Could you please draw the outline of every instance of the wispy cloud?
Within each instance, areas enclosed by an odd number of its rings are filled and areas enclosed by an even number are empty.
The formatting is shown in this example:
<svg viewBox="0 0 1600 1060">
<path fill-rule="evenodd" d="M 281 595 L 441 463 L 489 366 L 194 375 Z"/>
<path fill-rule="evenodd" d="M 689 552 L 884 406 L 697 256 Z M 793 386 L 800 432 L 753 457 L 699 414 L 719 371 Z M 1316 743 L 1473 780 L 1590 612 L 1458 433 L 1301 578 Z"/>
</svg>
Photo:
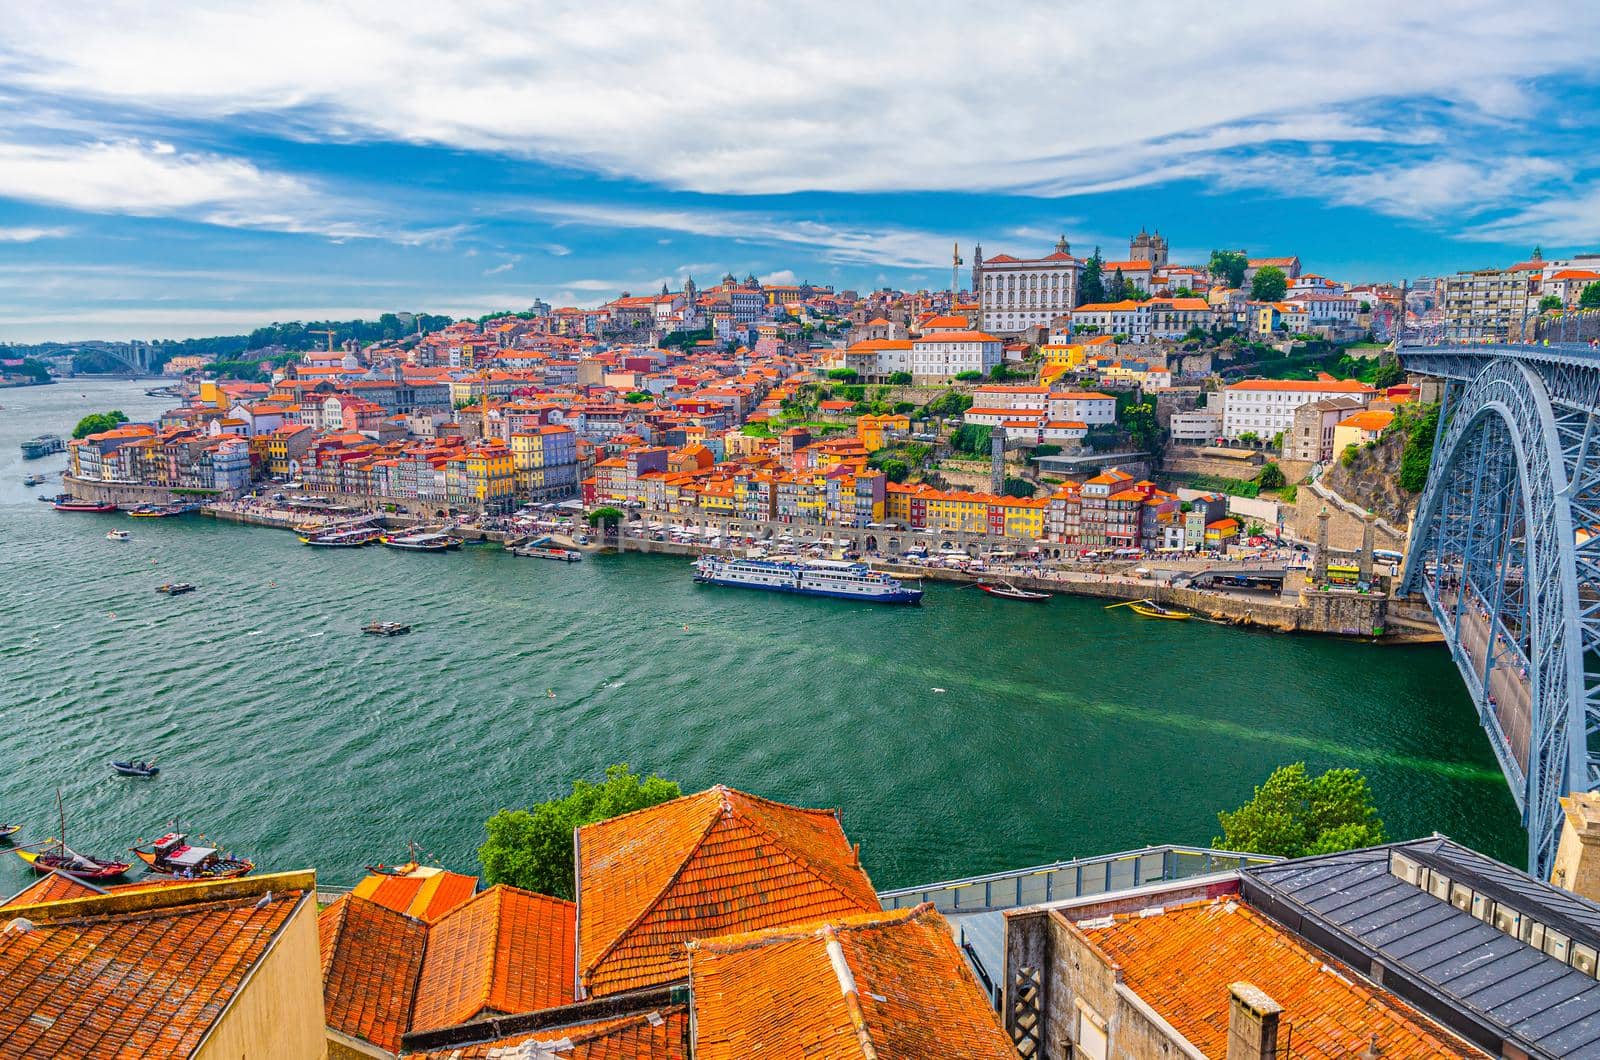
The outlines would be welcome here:
<svg viewBox="0 0 1600 1060">
<path fill-rule="evenodd" d="M 71 234 L 71 229 L 64 227 L 30 227 L 26 226 L 12 227 L 0 226 L 0 243 L 27 243 L 45 239 L 63 238 Z"/>
</svg>

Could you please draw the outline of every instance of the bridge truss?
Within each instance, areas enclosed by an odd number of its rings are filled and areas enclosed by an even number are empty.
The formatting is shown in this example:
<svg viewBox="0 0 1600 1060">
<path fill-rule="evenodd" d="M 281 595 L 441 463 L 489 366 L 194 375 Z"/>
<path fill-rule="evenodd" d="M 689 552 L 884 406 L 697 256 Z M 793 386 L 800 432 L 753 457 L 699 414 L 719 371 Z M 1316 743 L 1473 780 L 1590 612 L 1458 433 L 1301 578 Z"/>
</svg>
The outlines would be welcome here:
<svg viewBox="0 0 1600 1060">
<path fill-rule="evenodd" d="M 1406 368 L 1445 380 L 1429 478 L 1413 524 L 1403 591 L 1423 591 L 1466 684 L 1529 832 L 1528 870 L 1548 878 L 1562 821 L 1558 798 L 1571 791 L 1600 789 L 1600 442 L 1600 359 L 1585 347 L 1471 346 L 1402 347 Z"/>
</svg>

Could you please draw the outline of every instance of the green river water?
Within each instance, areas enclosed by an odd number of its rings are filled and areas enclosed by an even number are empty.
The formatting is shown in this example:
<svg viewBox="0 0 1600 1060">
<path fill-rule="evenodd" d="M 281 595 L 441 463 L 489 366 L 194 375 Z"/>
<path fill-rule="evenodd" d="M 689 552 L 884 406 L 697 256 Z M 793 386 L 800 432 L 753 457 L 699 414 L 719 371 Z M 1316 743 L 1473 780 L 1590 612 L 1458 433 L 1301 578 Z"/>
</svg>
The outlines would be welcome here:
<svg viewBox="0 0 1600 1060">
<path fill-rule="evenodd" d="M 23 841 L 55 835 L 54 790 L 64 792 L 70 841 L 85 852 L 108 853 L 159 833 L 174 815 L 272 870 L 315 866 L 328 883 L 353 883 L 366 862 L 400 859 L 409 839 L 447 866 L 473 873 L 484 819 L 496 809 L 546 798 L 620 760 L 676 779 L 690 792 L 720 782 L 802 805 L 838 806 L 876 884 L 886 888 L 1162 842 L 1207 843 L 1216 832 L 1215 811 L 1239 804 L 1278 763 L 1361 767 L 1370 778 L 1392 835 L 1440 831 L 1520 865 L 1525 841 L 1511 800 L 1459 679 L 1442 647 L 1398 648 L 1141 619 L 1090 600 L 1059 597 L 1040 607 L 934 584 L 919 610 L 695 586 L 685 559 L 607 556 L 572 565 L 515 559 L 486 546 L 444 556 L 305 549 L 290 534 L 189 517 L 169 521 L 54 512 L 20 482 L 27 470 L 60 471 L 64 457 L 23 463 L 17 442 L 42 431 L 68 432 L 82 413 L 116 407 L 146 419 L 173 402 L 144 396 L 145 383 L 73 380 L 46 387 L 0 391 L 0 747 L 0 819 L 26 823 Z M 110 777 L 108 758 L 158 755 L 164 773 L 152 782 Z M 379 618 L 416 623 L 409 637 L 363 638 L 358 626 Z M 28 879 L 18 858 L 0 855 L 0 892 L 12 893 Z M 163 580 L 195 581 L 200 591 L 171 600 L 152 591 Z M 133 531 L 126 544 L 104 539 L 112 526 Z"/>
</svg>

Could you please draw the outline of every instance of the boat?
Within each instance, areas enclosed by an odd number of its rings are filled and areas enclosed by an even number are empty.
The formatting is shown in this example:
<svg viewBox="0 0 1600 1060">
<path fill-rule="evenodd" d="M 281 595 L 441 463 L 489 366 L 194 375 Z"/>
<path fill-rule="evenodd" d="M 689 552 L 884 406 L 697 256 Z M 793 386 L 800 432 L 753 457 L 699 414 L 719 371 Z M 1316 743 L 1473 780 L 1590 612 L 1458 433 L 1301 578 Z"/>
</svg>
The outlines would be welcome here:
<svg viewBox="0 0 1600 1060">
<path fill-rule="evenodd" d="M 108 540 L 119 541 L 126 541 L 130 540 L 132 535 L 129 531 L 119 529 L 108 531 L 105 536 Z"/>
<path fill-rule="evenodd" d="M 695 561 L 695 581 L 701 583 L 892 604 L 919 604 L 923 595 L 922 589 L 909 587 L 899 579 L 861 563 L 823 560 L 798 562 L 764 559 L 732 558 L 704 555 Z"/>
<path fill-rule="evenodd" d="M 64 451 L 66 446 L 64 440 L 55 434 L 45 434 L 22 442 L 20 447 L 24 457 L 28 459 L 37 459 L 45 456 Z"/>
<path fill-rule="evenodd" d="M 123 876 L 131 866 L 130 862 L 99 859 L 77 853 L 63 843 L 58 843 L 56 849 L 43 851 L 19 850 L 15 852 L 38 873 L 42 875 L 52 872 L 60 873 L 76 879 L 91 882 L 111 880 Z"/>
<path fill-rule="evenodd" d="M 378 539 L 382 533 L 379 529 L 372 527 L 360 527 L 352 529 L 339 530 L 308 535 L 302 534 L 298 539 L 304 544 L 315 547 L 338 548 L 349 548 L 362 547 Z"/>
<path fill-rule="evenodd" d="M 1167 608 L 1148 600 L 1129 602 L 1128 606 L 1134 613 L 1146 617 L 1174 620 L 1186 620 L 1194 617 L 1191 613 L 1179 610 Z"/>
<path fill-rule="evenodd" d="M 410 633 L 412 627 L 408 624 L 389 621 L 370 623 L 362 627 L 362 632 L 366 634 L 389 637 Z"/>
<path fill-rule="evenodd" d="M 525 558 L 535 558 L 546 559 L 564 562 L 578 562 L 582 560 L 582 553 L 574 550 L 551 546 L 537 545 L 527 545 L 512 550 L 513 555 Z"/>
<path fill-rule="evenodd" d="M 26 487 L 32 487 L 42 485 L 46 480 L 44 476 L 36 474 L 30 474 L 23 478 L 23 485 Z"/>
<path fill-rule="evenodd" d="M 165 583 L 157 587 L 156 591 L 162 594 L 175 596 L 194 591 L 197 587 L 190 583 L 178 582 L 180 583 Z"/>
<path fill-rule="evenodd" d="M 121 775 L 145 778 L 152 778 L 159 774 L 160 770 L 159 766 L 155 765 L 153 760 L 148 762 L 142 760 L 120 761 L 113 760 L 110 764 L 114 771 Z"/>
<path fill-rule="evenodd" d="M 77 500 L 67 495 L 60 495 L 53 500 L 54 510 L 67 512 L 104 513 L 116 512 L 118 506 L 113 503 L 107 502 L 97 502 Z"/>
<path fill-rule="evenodd" d="M 0 823 L 0 841 L 9 842 L 11 837 L 21 830 L 23 826 L 19 824 L 14 824 Z"/>
<path fill-rule="evenodd" d="M 461 540 L 447 534 L 435 532 L 415 532 L 407 534 L 379 536 L 379 542 L 386 547 L 397 550 L 439 553 L 460 548 Z"/>
<path fill-rule="evenodd" d="M 1049 600 L 1053 594 L 1046 592 L 1038 592 L 1021 589 L 1008 583 L 979 583 L 977 587 L 982 591 L 990 595 L 1006 599 L 1028 602 L 1041 602 Z"/>
<path fill-rule="evenodd" d="M 178 504 L 169 504 L 167 505 L 142 505 L 128 511 L 127 513 L 130 517 L 141 518 L 166 518 L 184 514 L 190 510 L 187 506 Z"/>
<path fill-rule="evenodd" d="M 185 833 L 170 832 L 157 839 L 149 851 L 138 846 L 130 847 L 131 852 L 144 863 L 152 874 L 188 879 L 223 879 L 244 876 L 255 868 L 253 861 L 220 853 L 216 848 L 189 845 Z"/>
</svg>

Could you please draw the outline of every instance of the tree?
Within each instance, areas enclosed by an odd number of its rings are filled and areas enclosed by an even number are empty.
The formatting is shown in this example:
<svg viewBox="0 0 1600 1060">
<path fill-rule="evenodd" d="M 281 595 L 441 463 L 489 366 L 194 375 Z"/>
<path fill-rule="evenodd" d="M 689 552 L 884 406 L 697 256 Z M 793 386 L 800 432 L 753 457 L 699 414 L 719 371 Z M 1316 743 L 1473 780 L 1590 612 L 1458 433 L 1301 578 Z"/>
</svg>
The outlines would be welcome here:
<svg viewBox="0 0 1600 1060">
<path fill-rule="evenodd" d="M 489 885 L 504 883 L 567 900 L 574 899 L 573 829 L 668 801 L 682 795 L 678 784 L 653 775 L 641 779 L 625 763 L 608 767 L 603 782 L 574 781 L 571 795 L 541 803 L 528 810 L 500 810 L 486 822 L 487 837 L 478 852 Z"/>
<path fill-rule="evenodd" d="M 83 417 L 73 430 L 73 439 L 82 439 L 91 434 L 96 434 L 111 430 L 120 424 L 128 422 L 127 416 L 119 410 L 112 410 L 108 412 L 91 414 Z"/>
<path fill-rule="evenodd" d="M 1098 246 L 1086 262 L 1080 275 L 1077 301 L 1080 305 L 1106 302 L 1103 269 L 1104 261 Z"/>
<path fill-rule="evenodd" d="M 1263 489 L 1269 489 L 1273 490 L 1280 489 L 1286 485 L 1286 478 L 1277 462 L 1268 461 L 1255 478 L 1257 485 Z"/>
<path fill-rule="evenodd" d="M 1251 282 L 1251 298 L 1256 301 L 1273 302 L 1281 300 L 1287 290 L 1288 279 L 1283 270 L 1275 266 L 1264 266 L 1255 273 Z"/>
<path fill-rule="evenodd" d="M 1032 498 L 1035 493 L 1035 486 L 1024 478 L 1006 477 L 1003 483 L 1003 494 L 1010 497 L 1025 498 Z"/>
<path fill-rule="evenodd" d="M 1248 266 L 1248 259 L 1245 253 L 1240 251 L 1212 250 L 1208 267 L 1211 275 L 1220 283 L 1229 288 L 1237 288 L 1242 286 Z"/>
<path fill-rule="evenodd" d="M 1588 309 L 1593 308 L 1600 308 L 1600 282 L 1588 284 L 1581 293 L 1578 304 L 1580 308 Z"/>
<path fill-rule="evenodd" d="M 1224 835 L 1213 840 L 1213 846 L 1223 849 L 1293 858 L 1383 844 L 1387 839 L 1367 782 L 1358 769 L 1331 769 L 1311 779 L 1303 762 L 1279 767 L 1255 790 L 1253 798 L 1235 811 L 1217 813 Z"/>
<path fill-rule="evenodd" d="M 616 527 L 625 517 L 625 513 L 616 507 L 610 506 L 602 506 L 591 511 L 587 516 L 587 522 L 591 527 L 603 525 L 608 532 Z"/>
<path fill-rule="evenodd" d="M 625 402 L 634 404 L 649 401 L 650 395 L 644 392 L 635 391 L 627 393 L 624 397 Z"/>
<path fill-rule="evenodd" d="M 897 458 L 886 458 L 876 464 L 890 482 L 903 483 L 909 475 L 910 467 L 905 461 Z"/>
<path fill-rule="evenodd" d="M 951 447 L 955 450 L 981 456 L 988 455 L 992 432 L 991 427 L 968 424 L 964 424 L 952 433 L 950 440 Z"/>
<path fill-rule="evenodd" d="M 1373 374 L 1372 383 L 1376 389 L 1384 390 L 1397 385 L 1404 381 L 1405 371 L 1397 359 L 1390 357 L 1385 357 Z"/>
<path fill-rule="evenodd" d="M 981 380 L 984 376 L 980 371 L 968 370 L 956 374 L 953 378 L 957 381 L 966 382 L 972 382 Z"/>
<path fill-rule="evenodd" d="M 1128 283 L 1121 269 L 1117 268 L 1114 272 L 1111 280 L 1106 289 L 1106 301 L 1113 303 L 1124 301 L 1128 296 Z"/>
<path fill-rule="evenodd" d="M 1246 445 L 1253 446 L 1260 442 L 1259 435 L 1252 431 L 1244 431 L 1239 436 L 1237 440 L 1241 443 Z"/>
<path fill-rule="evenodd" d="M 1420 493 L 1426 486 L 1430 468 L 1434 438 L 1438 427 L 1439 408 L 1436 402 L 1417 420 L 1408 424 L 1406 442 L 1402 451 L 1398 480 L 1402 488 L 1411 493 Z"/>
<path fill-rule="evenodd" d="M 1351 468 L 1359 455 L 1360 449 L 1356 444 L 1352 443 L 1346 445 L 1340 454 L 1339 459 L 1340 465 L 1345 468 Z"/>
<path fill-rule="evenodd" d="M 908 386 L 912 384 L 913 380 L 912 373 L 901 371 L 892 373 L 888 378 L 889 384 L 895 386 Z"/>
<path fill-rule="evenodd" d="M 1557 311 L 1562 309 L 1564 305 L 1562 299 L 1554 295 L 1547 295 L 1540 298 L 1537 308 L 1538 313 L 1543 313 L 1549 311 Z"/>
<path fill-rule="evenodd" d="M 855 370 L 846 368 L 831 369 L 826 373 L 828 378 L 848 384 L 858 383 L 860 376 Z"/>
<path fill-rule="evenodd" d="M 1150 401 L 1138 404 L 1130 404 L 1122 409 L 1120 415 L 1121 425 L 1131 436 L 1136 446 L 1146 450 L 1153 447 L 1158 437 L 1159 429 L 1154 406 Z"/>
</svg>

